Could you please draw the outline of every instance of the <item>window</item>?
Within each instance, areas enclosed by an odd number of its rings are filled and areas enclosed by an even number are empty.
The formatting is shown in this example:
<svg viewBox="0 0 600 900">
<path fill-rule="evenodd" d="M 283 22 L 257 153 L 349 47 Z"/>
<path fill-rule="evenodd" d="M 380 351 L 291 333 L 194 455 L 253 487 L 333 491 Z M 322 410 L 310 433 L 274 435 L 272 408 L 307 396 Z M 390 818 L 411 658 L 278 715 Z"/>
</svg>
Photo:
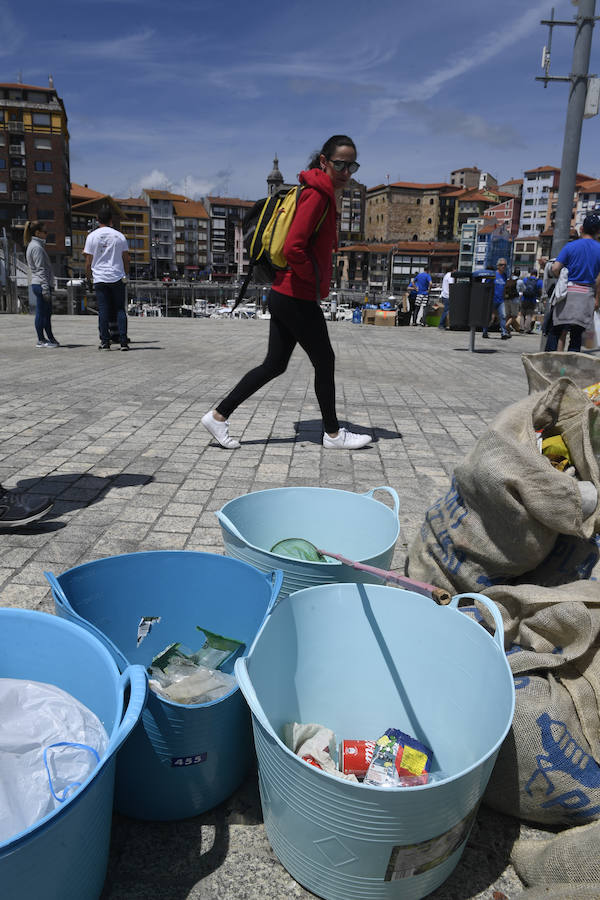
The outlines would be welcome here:
<svg viewBox="0 0 600 900">
<path fill-rule="evenodd" d="M 38 184 L 36 187 L 36 193 L 43 194 L 49 194 L 53 193 L 53 189 L 52 185 Z"/>
<path fill-rule="evenodd" d="M 46 243 L 49 244 L 55 244 L 56 242 L 56 237 L 54 233 L 48 233 L 46 237 Z"/>
<path fill-rule="evenodd" d="M 530 231 L 531 229 L 531 225 L 529 224 L 524 224 L 523 226 L 523 230 L 526 231 Z"/>
<path fill-rule="evenodd" d="M 7 193 L 7 183 L 5 182 L 0 182 L 0 193 Z"/>
<path fill-rule="evenodd" d="M 412 218 L 411 217 L 407 217 L 407 223 L 411 223 L 412 222 Z"/>
<path fill-rule="evenodd" d="M 6 167 L 6 162 L 4 159 L 0 159 L 0 169 L 5 169 Z"/>
<path fill-rule="evenodd" d="M 430 198 L 430 205 L 433 205 L 435 201 L 434 202 L 434 198 Z"/>
<path fill-rule="evenodd" d="M 51 150 L 51 140 L 47 138 L 34 138 L 34 149 L 39 150 Z"/>
<path fill-rule="evenodd" d="M 421 198 L 417 198 L 416 201 L 416 205 L 420 205 L 421 203 Z"/>
<path fill-rule="evenodd" d="M 432 224 L 432 219 L 430 218 L 428 218 L 428 224 Z"/>
<path fill-rule="evenodd" d="M 52 172 L 52 163 L 49 161 L 45 161 L 38 160 L 34 161 L 34 171 L 41 172 Z"/>
<path fill-rule="evenodd" d="M 39 220 L 54 220 L 55 216 L 54 210 L 50 210 L 38 209 L 38 216 L 37 216 Z"/>
<path fill-rule="evenodd" d="M 33 125 L 44 126 L 50 126 L 51 122 L 51 118 L 49 114 L 33 113 L 32 117 Z"/>
</svg>

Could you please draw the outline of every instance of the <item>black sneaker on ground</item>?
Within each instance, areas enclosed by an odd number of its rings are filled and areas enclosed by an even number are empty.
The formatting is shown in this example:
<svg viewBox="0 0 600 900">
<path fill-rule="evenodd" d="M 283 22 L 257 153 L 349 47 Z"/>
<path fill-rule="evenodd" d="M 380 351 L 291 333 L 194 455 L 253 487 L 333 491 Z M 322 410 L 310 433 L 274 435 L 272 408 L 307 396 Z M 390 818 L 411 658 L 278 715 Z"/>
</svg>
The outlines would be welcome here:
<svg viewBox="0 0 600 900">
<path fill-rule="evenodd" d="M 501 340 L 507 340 L 511 338 L 511 334 L 507 332 L 506 332 L 501 335 Z"/>
<path fill-rule="evenodd" d="M 101 350 L 110 350 L 110 343 L 104 342 L 103 342 L 99 345 L 98 349 Z"/>
<path fill-rule="evenodd" d="M 129 350 L 129 346 L 127 342 L 126 341 L 121 343 L 120 348 L 121 351 L 127 351 Z"/>
<path fill-rule="evenodd" d="M 53 505 L 53 501 L 49 498 L 5 489 L 0 485 L 0 528 L 13 528 L 28 524 L 37 520 L 49 512 Z"/>
<path fill-rule="evenodd" d="M 481 337 L 484 339 L 489 339 L 489 334 L 486 332 L 482 332 Z"/>
</svg>

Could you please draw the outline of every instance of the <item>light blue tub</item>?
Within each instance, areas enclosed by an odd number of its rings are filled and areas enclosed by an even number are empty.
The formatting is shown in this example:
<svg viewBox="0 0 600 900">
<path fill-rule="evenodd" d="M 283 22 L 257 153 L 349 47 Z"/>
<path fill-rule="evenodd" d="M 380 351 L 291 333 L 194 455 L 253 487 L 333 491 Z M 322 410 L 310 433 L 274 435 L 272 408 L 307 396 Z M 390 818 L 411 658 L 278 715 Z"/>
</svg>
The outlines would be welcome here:
<svg viewBox="0 0 600 900">
<path fill-rule="evenodd" d="M 107 731 L 109 743 L 97 767 L 80 789 L 57 808 L 27 830 L 0 844 L 0 893 L 3 898 L 30 900 L 97 900 L 102 890 L 108 859 L 115 775 L 115 754 L 138 721 L 146 698 L 147 680 L 144 668 L 130 665 L 121 675 L 108 650 L 94 636 L 74 625 L 49 614 L 3 607 L 0 611 L 0 677 L 30 680 L 56 685 L 83 703 L 98 716 Z M 128 689 L 130 698 L 125 703 L 124 696 Z"/>
<path fill-rule="evenodd" d="M 235 663 L 236 677 L 252 711 L 264 820 L 269 841 L 282 864 L 297 881 L 324 900 L 413 900 L 426 896 L 447 878 L 459 861 L 498 752 L 510 726 L 514 709 L 513 679 L 503 649 L 503 631 L 500 613 L 488 598 L 474 594 L 455 596 L 448 607 L 438 606 L 413 592 L 375 585 L 336 584 L 303 590 L 280 602 L 263 625 L 247 657 Z M 294 722 L 324 724 L 336 733 L 336 743 L 343 739 L 376 739 L 392 726 L 416 737 L 433 750 L 432 774 L 442 779 L 416 788 L 389 789 L 344 781 L 314 768 L 290 751 L 281 740 L 283 725 Z M 492 612 L 496 628 L 494 636 L 457 608 L 462 597 L 477 598 Z"/>
<path fill-rule="evenodd" d="M 381 486 L 362 494 L 341 490 L 312 487 L 288 487 L 249 493 L 226 503 L 216 514 L 221 525 L 224 545 L 227 555 L 247 562 L 264 572 L 277 568 L 284 572 L 281 598 L 295 591 L 325 583 L 348 582 L 378 582 L 377 578 L 338 562 L 309 562 L 271 553 L 270 549 L 280 540 L 293 537 L 306 539 L 319 548 L 339 554 L 355 561 L 386 569 L 391 567 L 393 554 L 400 530 L 398 521 L 399 499 L 393 487 Z M 393 498 L 393 509 L 373 498 L 375 491 L 385 491 Z"/>
<path fill-rule="evenodd" d="M 186 551 L 158 551 L 110 557 L 78 566 L 57 577 L 46 573 L 53 592 L 57 613 L 86 628 L 103 641 L 121 668 L 132 662 L 148 667 L 154 656 L 171 643 L 177 640 L 192 648 L 198 647 L 197 625 L 244 642 L 247 650 L 279 592 L 281 573 L 265 575 L 247 564 L 218 555 Z M 252 756 L 250 722 L 244 699 L 237 687 L 220 699 L 202 704 L 179 705 L 150 692 L 140 723 L 118 757 L 115 802 L 118 811 L 139 819 L 172 820 L 197 815 L 227 799 L 245 778 Z M 141 616 L 161 616 L 161 621 L 138 646 L 136 637 Z"/>
</svg>

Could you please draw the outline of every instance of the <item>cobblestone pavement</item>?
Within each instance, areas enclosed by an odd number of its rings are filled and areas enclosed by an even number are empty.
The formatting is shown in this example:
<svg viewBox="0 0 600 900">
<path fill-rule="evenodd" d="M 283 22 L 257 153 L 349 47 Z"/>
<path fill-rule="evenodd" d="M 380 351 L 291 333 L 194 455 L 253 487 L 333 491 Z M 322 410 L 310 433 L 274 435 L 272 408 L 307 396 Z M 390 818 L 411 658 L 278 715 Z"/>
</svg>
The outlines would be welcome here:
<svg viewBox="0 0 600 900">
<path fill-rule="evenodd" d="M 54 611 L 43 570 L 59 573 L 85 561 L 138 550 L 179 549 L 222 552 L 221 532 L 213 512 L 233 497 L 252 491 L 286 485 L 321 485 L 361 492 L 386 483 L 399 492 L 402 534 L 393 562 L 398 567 L 427 507 L 446 490 L 452 470 L 503 406 L 523 396 L 528 387 L 519 355 L 539 349 L 538 337 L 521 335 L 501 344 L 497 333 L 468 352 L 468 334 L 420 328 L 393 328 L 334 323 L 330 327 L 336 354 L 339 419 L 359 430 L 372 429 L 375 440 L 370 448 L 356 452 L 323 450 L 310 364 L 298 349 L 286 373 L 241 407 L 232 418 L 231 433 L 242 440 L 242 449 L 232 452 L 219 449 L 202 427 L 199 419 L 265 351 L 267 321 L 129 319 L 131 352 L 97 352 L 97 321 L 91 317 L 56 317 L 54 323 L 60 349 L 36 349 L 32 316 L 3 316 L 0 320 L 0 482 L 56 498 L 53 512 L 38 524 L 1 534 L 0 605 Z M 265 837 L 254 774 L 227 803 L 199 817 L 176 823 L 143 823 L 115 816 L 109 871 L 102 900 L 132 900 L 151 896 L 156 900 L 229 900 L 310 897 L 280 866 Z M 483 807 L 456 873 L 432 895 L 439 900 L 490 900 L 498 890 L 512 900 L 524 890 L 507 860 L 518 831 L 537 833 Z"/>
</svg>

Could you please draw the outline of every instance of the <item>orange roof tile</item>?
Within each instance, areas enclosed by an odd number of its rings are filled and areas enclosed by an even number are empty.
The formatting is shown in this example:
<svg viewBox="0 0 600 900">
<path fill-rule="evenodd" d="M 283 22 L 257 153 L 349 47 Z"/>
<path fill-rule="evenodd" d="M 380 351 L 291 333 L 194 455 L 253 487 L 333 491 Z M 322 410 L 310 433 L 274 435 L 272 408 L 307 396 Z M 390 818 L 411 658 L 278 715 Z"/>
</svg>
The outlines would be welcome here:
<svg viewBox="0 0 600 900">
<path fill-rule="evenodd" d="M 41 91 L 51 92 L 56 93 L 56 89 L 47 85 L 43 86 L 19 83 L 0 83 L 0 88 L 19 89 L 31 89 Z"/>
<path fill-rule="evenodd" d="M 244 200 L 237 198 L 233 198 L 213 196 L 209 196 L 208 199 L 211 205 L 234 206 L 242 206 L 250 208 L 253 206 L 256 201 L 248 200 Z"/>
<path fill-rule="evenodd" d="M 88 188 L 87 185 L 81 185 L 71 182 L 71 196 L 83 199 L 96 199 L 107 196 L 107 194 Z"/>
<path fill-rule="evenodd" d="M 536 172 L 542 172 L 546 171 L 551 172 L 560 172 L 560 168 L 547 165 L 543 165 L 545 166 L 541 166 L 527 170 L 524 170 L 524 174 L 528 174 Z"/>
<path fill-rule="evenodd" d="M 438 183 L 423 183 L 401 182 L 396 182 L 388 184 L 380 184 L 370 188 L 367 188 L 367 193 L 391 187 L 401 188 L 415 190 L 427 190 L 446 189 L 453 190 L 455 186 L 444 182 Z"/>
<path fill-rule="evenodd" d="M 583 182 L 579 185 L 580 192 L 600 192 L 600 179 L 591 179 L 591 180 Z"/>
<path fill-rule="evenodd" d="M 175 214 L 178 216 L 193 218 L 208 219 L 209 217 L 204 206 L 201 202 L 186 199 L 182 201 L 174 201 L 173 205 Z"/>
<path fill-rule="evenodd" d="M 452 242 L 418 241 L 400 241 L 391 243 L 381 243 L 377 242 L 347 245 L 339 248 L 339 252 L 349 251 L 358 252 L 386 253 L 393 249 L 399 252 L 417 254 L 443 252 L 458 252 L 460 243 Z"/>
<path fill-rule="evenodd" d="M 143 189 L 146 194 L 152 199 L 165 199 L 174 201 L 175 200 L 184 200 L 186 199 L 184 195 L 174 194 L 168 191 L 156 189 Z"/>
<path fill-rule="evenodd" d="M 502 183 L 503 184 L 499 186 L 500 188 L 505 185 L 512 184 L 523 184 L 523 179 L 521 178 L 519 179 L 511 179 Z"/>
<path fill-rule="evenodd" d="M 117 203 L 121 206 L 139 206 L 148 207 L 147 201 L 143 198 L 139 197 L 140 198 L 114 198 L 116 203 Z"/>
</svg>

